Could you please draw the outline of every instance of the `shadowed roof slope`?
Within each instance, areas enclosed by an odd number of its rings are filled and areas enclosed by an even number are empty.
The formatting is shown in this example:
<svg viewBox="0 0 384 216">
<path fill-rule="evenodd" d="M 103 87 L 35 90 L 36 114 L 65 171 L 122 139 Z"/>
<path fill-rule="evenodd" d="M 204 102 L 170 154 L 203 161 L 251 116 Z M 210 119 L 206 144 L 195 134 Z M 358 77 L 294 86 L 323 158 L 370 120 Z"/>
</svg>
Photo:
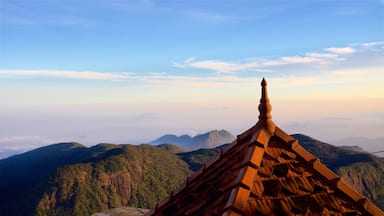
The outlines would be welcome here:
<svg viewBox="0 0 384 216">
<path fill-rule="evenodd" d="M 166 198 L 158 203 L 147 215 L 223 215 L 227 216 L 256 215 L 384 215 L 384 213 L 372 203 L 345 183 L 342 179 L 324 165 L 320 161 L 307 151 L 292 137 L 276 126 L 271 117 L 271 108 L 266 87 L 268 83 L 263 79 L 262 84 L 262 95 L 259 106 L 259 121 L 254 126 L 237 136 L 236 140 L 225 149 L 221 151 L 220 155 L 191 176 L 186 181 L 182 186 L 174 191 Z"/>
</svg>

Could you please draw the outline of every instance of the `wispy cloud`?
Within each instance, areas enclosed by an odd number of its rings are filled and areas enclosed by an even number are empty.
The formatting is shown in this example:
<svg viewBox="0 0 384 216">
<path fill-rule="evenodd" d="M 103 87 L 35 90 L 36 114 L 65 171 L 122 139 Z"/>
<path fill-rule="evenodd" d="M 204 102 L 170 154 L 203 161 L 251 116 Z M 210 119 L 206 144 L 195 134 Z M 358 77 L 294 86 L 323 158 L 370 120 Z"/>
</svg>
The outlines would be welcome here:
<svg viewBox="0 0 384 216">
<path fill-rule="evenodd" d="M 192 57 L 180 62 L 173 62 L 172 66 L 181 69 L 197 69 L 214 72 L 214 74 L 198 75 L 194 72 L 186 72 L 182 77 L 177 73 L 147 73 L 143 74 L 133 73 L 121 73 L 86 71 L 56 70 L 0 70 L 0 78 L 32 78 L 47 77 L 65 79 L 96 80 L 113 81 L 129 81 L 138 84 L 152 84 L 162 82 L 176 82 L 183 80 L 190 84 L 197 85 L 196 83 L 200 83 L 199 85 L 212 81 L 221 83 L 231 81 L 238 81 L 244 72 L 247 77 L 259 77 L 266 73 L 273 74 L 273 77 L 296 76 L 310 77 L 322 74 L 343 74 L 335 71 L 355 71 L 364 68 L 379 70 L 380 71 L 384 66 L 382 59 L 384 56 L 384 42 L 377 41 L 375 42 L 361 43 L 343 47 L 334 47 L 322 49 L 322 51 L 309 52 L 302 55 L 283 56 L 276 58 L 248 58 L 238 61 L 225 61 L 212 59 L 204 60 L 200 60 L 196 57 Z"/>
<path fill-rule="evenodd" d="M 59 78 L 72 79 L 95 80 L 103 80 L 118 81 L 125 80 L 131 77 L 132 73 L 107 73 L 99 72 L 85 71 L 81 71 L 47 70 L 0 70 L 0 77 L 7 78 L 31 77 L 50 77 Z"/>
<path fill-rule="evenodd" d="M 204 69 L 211 70 L 222 73 L 229 73 L 241 70 L 245 70 L 250 66 L 246 64 L 232 62 L 228 62 L 216 60 L 212 60 L 196 61 L 189 59 L 187 59 L 187 60 L 181 63 L 176 62 L 172 62 L 174 67 L 183 68 L 191 68 Z"/>
<path fill-rule="evenodd" d="M 363 43 L 362 46 L 366 47 L 379 46 L 384 46 L 384 41 L 372 41 L 374 42 Z M 355 44 L 358 45 L 360 44 Z"/>
<path fill-rule="evenodd" d="M 263 76 L 268 77 L 276 88 L 286 89 L 303 88 L 316 90 L 305 92 L 301 89 L 291 95 L 300 95 L 304 97 L 318 92 L 316 96 L 321 97 L 332 95 L 334 97 L 364 97 L 368 95 L 375 98 L 382 98 L 384 75 L 384 64 L 382 60 L 384 56 L 383 42 L 370 42 L 350 45 L 339 48 L 352 47 L 354 52 L 350 53 L 336 49 L 338 53 L 328 51 L 329 47 L 320 51 L 310 52 L 300 55 L 284 56 L 276 58 L 247 58 L 242 61 L 199 60 L 193 57 L 181 62 L 174 62 L 173 67 L 179 68 L 172 72 L 150 73 L 109 73 L 86 71 L 35 70 L 0 70 L 0 77 L 5 89 L 0 95 L 9 104 L 19 104 L 28 101 L 36 103 L 36 99 L 27 95 L 33 95 L 33 91 L 26 93 L 22 88 L 11 94 L 6 88 L 10 89 L 8 79 L 19 79 L 28 78 L 36 80 L 27 85 L 35 85 L 39 83 L 38 79 L 44 77 L 56 79 L 100 80 L 110 82 L 116 82 L 112 85 L 104 86 L 92 85 L 93 90 L 99 93 L 90 95 L 86 92 L 80 93 L 83 85 L 73 86 L 69 89 L 62 85 L 57 87 L 54 92 L 49 86 L 39 86 L 47 89 L 47 93 L 34 92 L 41 101 L 57 101 L 62 104 L 65 95 L 71 95 L 67 100 L 81 103 L 94 100 L 102 103 L 112 101 L 118 101 L 122 98 L 131 98 L 128 100 L 147 101 L 145 100 L 164 101 L 185 100 L 185 95 L 189 96 L 188 100 L 201 100 L 203 94 L 205 98 L 215 99 L 219 92 L 226 92 L 226 98 L 238 98 L 241 94 L 243 98 L 252 95 L 253 89 Z M 203 73 L 196 73 L 196 70 L 203 70 Z M 62 99 L 58 99 L 57 95 L 63 95 Z M 208 70 L 212 73 L 204 73 Z"/>
<path fill-rule="evenodd" d="M 320 69 L 323 71 L 328 71 L 342 64 L 345 68 L 349 64 L 356 64 L 356 57 L 359 56 L 359 58 L 369 60 L 366 58 L 377 58 L 383 57 L 384 51 L 383 42 L 371 42 L 367 43 L 359 43 L 344 47 L 334 47 L 326 48 L 321 51 L 309 52 L 302 55 L 288 56 L 284 56 L 276 58 L 250 58 L 240 61 L 225 61 L 213 59 L 205 60 L 198 60 L 196 57 L 187 59 L 183 62 L 173 62 L 172 65 L 178 68 L 187 68 L 202 69 L 222 73 L 239 73 L 248 71 L 261 72 L 283 72 L 285 73 L 290 71 L 291 74 L 300 74 L 304 70 L 316 70 Z M 358 61 L 363 64 L 363 60 Z M 368 54 L 373 54 L 368 57 Z"/>
<path fill-rule="evenodd" d="M 340 55 L 351 54 L 355 52 L 356 50 L 354 48 L 350 47 L 342 47 L 340 48 L 327 48 L 326 50 L 332 53 L 338 54 Z"/>
<path fill-rule="evenodd" d="M 239 62 L 226 61 L 216 60 L 203 60 L 199 61 L 194 59 L 193 60 L 189 59 L 183 62 L 174 62 L 172 63 L 174 67 L 183 68 L 189 68 L 204 69 L 213 71 L 221 73 L 235 73 L 247 71 L 253 71 L 262 72 L 269 71 L 265 69 L 272 69 L 277 66 L 290 65 L 297 65 L 313 63 L 320 64 L 326 64 L 330 63 L 334 61 L 340 61 L 345 60 L 338 55 L 327 53 L 308 53 L 303 56 L 284 56 L 277 59 L 256 59 L 246 60 Z"/>
</svg>

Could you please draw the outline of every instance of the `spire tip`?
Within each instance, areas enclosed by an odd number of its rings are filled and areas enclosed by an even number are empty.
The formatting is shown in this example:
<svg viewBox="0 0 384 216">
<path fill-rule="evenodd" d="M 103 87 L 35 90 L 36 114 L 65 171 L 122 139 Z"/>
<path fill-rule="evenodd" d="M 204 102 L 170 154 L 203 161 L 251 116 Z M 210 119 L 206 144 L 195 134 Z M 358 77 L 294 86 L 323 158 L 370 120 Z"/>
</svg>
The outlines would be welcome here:
<svg viewBox="0 0 384 216">
<path fill-rule="evenodd" d="M 266 80 L 264 79 L 266 78 L 263 78 L 261 84 L 261 86 L 266 86 L 267 84 Z"/>
<path fill-rule="evenodd" d="M 267 82 L 266 82 L 265 78 L 263 78 L 261 83 L 262 89 L 261 87 L 262 92 L 259 107 L 258 106 L 260 114 L 259 117 L 259 123 L 272 132 L 274 129 L 274 123 L 272 122 L 272 118 L 271 113 L 272 107 L 270 103 L 266 86 L 267 86 Z"/>
</svg>

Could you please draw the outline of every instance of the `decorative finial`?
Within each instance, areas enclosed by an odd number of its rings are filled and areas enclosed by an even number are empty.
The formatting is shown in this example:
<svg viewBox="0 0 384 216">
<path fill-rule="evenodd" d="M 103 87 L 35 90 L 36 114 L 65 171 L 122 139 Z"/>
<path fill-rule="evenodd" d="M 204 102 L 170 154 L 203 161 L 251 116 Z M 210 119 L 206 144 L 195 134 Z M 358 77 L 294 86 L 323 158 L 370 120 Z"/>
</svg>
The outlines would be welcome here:
<svg viewBox="0 0 384 216">
<path fill-rule="evenodd" d="M 264 77 L 261 83 L 262 88 L 262 92 L 259 106 L 258 108 L 260 113 L 259 118 L 259 124 L 260 124 L 264 127 L 271 132 L 273 132 L 275 127 L 275 125 L 272 120 L 271 112 L 272 108 L 268 95 L 267 88 L 267 83 Z"/>
</svg>

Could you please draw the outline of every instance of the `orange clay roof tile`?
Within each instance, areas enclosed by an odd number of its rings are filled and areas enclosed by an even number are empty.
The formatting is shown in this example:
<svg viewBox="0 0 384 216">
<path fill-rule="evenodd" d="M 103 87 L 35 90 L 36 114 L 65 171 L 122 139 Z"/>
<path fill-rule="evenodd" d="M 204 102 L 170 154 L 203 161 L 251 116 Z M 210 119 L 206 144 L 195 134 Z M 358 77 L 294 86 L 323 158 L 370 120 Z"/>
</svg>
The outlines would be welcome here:
<svg viewBox="0 0 384 216">
<path fill-rule="evenodd" d="M 241 184 L 242 186 L 243 187 L 248 189 L 248 190 L 252 187 L 254 180 L 255 174 L 256 176 L 257 171 L 256 169 L 250 166 L 245 166 L 247 167 L 242 168 L 240 172 L 236 181 L 235 182 L 236 185 Z"/>
<path fill-rule="evenodd" d="M 252 166 L 252 167 L 256 168 L 260 167 L 262 159 L 262 157 L 264 153 L 264 149 L 257 146 L 252 146 L 248 148 L 248 151 L 242 163 L 246 165 Z"/>
<path fill-rule="evenodd" d="M 371 202 L 349 186 L 339 177 L 299 144 L 296 140 L 274 124 L 271 118 L 271 107 L 266 88 L 266 82 L 263 78 L 262 85 L 262 96 L 259 107 L 260 114 L 258 123 L 241 134 L 225 149 L 221 151 L 220 155 L 187 179 L 182 186 L 160 202 L 146 215 L 163 215 L 182 216 L 186 215 L 207 216 L 219 215 L 232 216 L 263 215 L 343 215 L 371 215 L 384 216 L 384 213 Z"/>
</svg>

